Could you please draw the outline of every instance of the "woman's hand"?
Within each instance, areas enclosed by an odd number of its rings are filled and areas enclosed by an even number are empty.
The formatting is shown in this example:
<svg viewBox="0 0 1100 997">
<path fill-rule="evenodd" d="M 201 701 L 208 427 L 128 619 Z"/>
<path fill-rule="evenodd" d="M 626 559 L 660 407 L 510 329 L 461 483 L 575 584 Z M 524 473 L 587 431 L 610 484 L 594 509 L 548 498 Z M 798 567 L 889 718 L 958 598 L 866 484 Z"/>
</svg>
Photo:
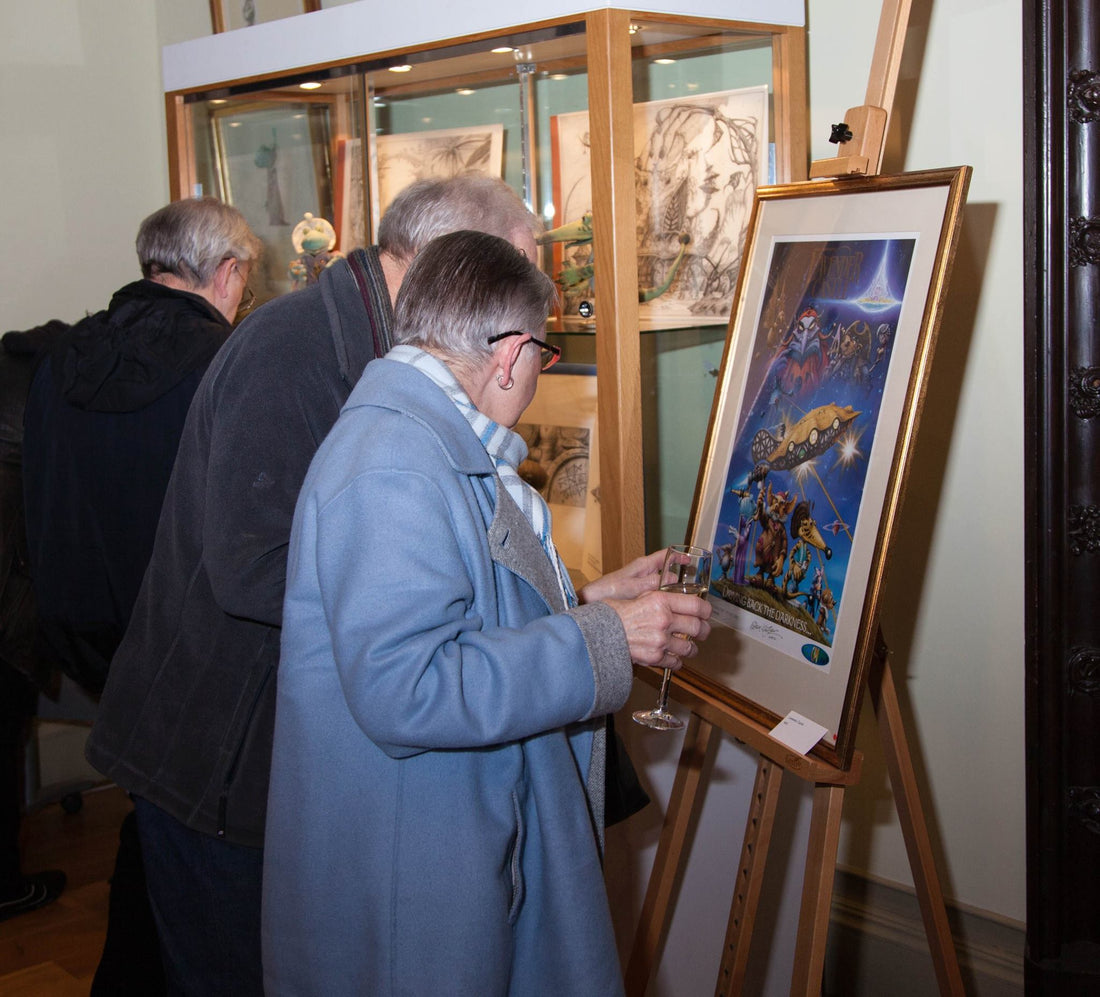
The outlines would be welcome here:
<svg viewBox="0 0 1100 997">
<path fill-rule="evenodd" d="M 708 622 L 713 608 L 708 601 L 695 596 L 672 592 L 648 591 L 638 597 L 624 600 L 607 598 L 603 600 L 617 612 L 625 628 L 631 660 L 636 664 L 657 668 L 679 669 L 683 659 L 697 655 L 697 642 L 709 636 L 711 628 Z M 658 553 L 655 572 L 659 573 L 664 551 Z"/>
<path fill-rule="evenodd" d="M 581 604 L 614 599 L 627 600 L 634 599 L 643 594 L 658 589 L 660 582 L 660 573 L 665 555 L 665 550 L 661 549 L 643 557 L 636 558 L 622 568 L 607 574 L 585 586 L 578 595 Z"/>
</svg>

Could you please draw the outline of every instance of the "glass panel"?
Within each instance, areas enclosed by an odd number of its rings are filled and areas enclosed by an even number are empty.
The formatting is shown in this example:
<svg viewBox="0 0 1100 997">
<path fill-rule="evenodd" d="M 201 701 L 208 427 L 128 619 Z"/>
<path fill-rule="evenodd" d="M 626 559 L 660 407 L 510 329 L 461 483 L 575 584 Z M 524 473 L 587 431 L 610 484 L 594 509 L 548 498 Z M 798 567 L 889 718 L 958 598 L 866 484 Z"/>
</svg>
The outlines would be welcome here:
<svg viewBox="0 0 1100 997">
<path fill-rule="evenodd" d="M 368 72 L 375 136 L 371 176 L 377 178 L 377 190 L 371 192 L 377 218 L 395 192 L 418 176 L 485 170 L 504 177 L 551 229 L 563 220 L 557 187 L 556 130 L 559 116 L 586 115 L 587 85 L 585 38 L 581 24 L 567 24 L 464 46 L 460 56 L 448 49 L 426 62 L 413 57 L 406 72 L 394 73 L 401 65 Z M 593 343 L 559 335 L 561 316 L 552 317 L 549 337 L 564 349 L 565 364 L 594 364 Z M 562 246 L 553 246 L 542 251 L 542 266 L 557 278 L 562 266 Z M 577 249 L 583 257 L 591 248 Z"/>
<path fill-rule="evenodd" d="M 592 281 L 587 116 L 588 58 L 582 20 L 379 57 L 259 83 L 244 83 L 189 97 L 198 186 L 240 206 L 268 248 L 253 289 L 264 300 L 295 286 L 286 268 L 296 256 L 292 230 L 306 211 L 332 221 L 340 252 L 373 241 L 381 210 L 399 188 L 416 177 L 482 169 L 502 176 L 556 232 L 543 251 L 542 265 L 563 287 L 563 311 L 552 318 L 546 337 L 564 348 L 562 370 L 593 370 L 597 322 Z M 683 540 L 720 360 L 752 188 L 775 174 L 770 134 L 773 39 L 769 28 L 728 31 L 697 22 L 663 24 L 653 17 L 635 24 L 632 36 L 642 347 L 644 470 L 648 548 Z"/>
<path fill-rule="evenodd" d="M 295 256 L 289 235 L 304 210 L 322 214 L 336 224 L 343 253 L 375 239 L 377 221 L 395 194 L 411 181 L 424 177 L 480 172 L 500 176 L 551 224 L 555 213 L 551 132 L 555 115 L 584 111 L 587 103 L 586 53 L 582 22 L 372 60 L 334 70 L 256 86 L 242 83 L 237 92 L 191 98 L 198 176 L 204 190 L 240 206 L 267 246 L 267 266 L 255 289 L 264 299 L 291 289 L 286 264 Z M 518 429 L 530 443 L 530 478 L 552 505 L 558 548 L 578 583 L 600 574 L 600 528 L 592 457 L 596 439 L 596 370 L 567 360 L 540 381 L 539 392 Z M 325 109 L 323 123 L 307 131 L 298 124 L 304 106 Z M 319 82 L 306 105 L 298 84 Z M 300 177 L 317 182 L 306 191 L 296 185 Z M 274 192 L 281 198 L 282 214 L 274 214 Z M 312 151 L 318 168 L 306 169 Z"/>
<path fill-rule="evenodd" d="M 553 219 L 550 131 L 552 118 L 562 110 L 582 110 L 587 104 L 583 25 L 578 23 L 514 34 L 404 58 L 367 74 L 373 100 L 376 157 L 371 174 L 378 178 L 378 207 L 383 210 L 393 193 L 410 180 L 423 175 L 448 175 L 466 170 L 493 172 L 510 184 L 549 225 Z"/>
<path fill-rule="evenodd" d="M 379 218 L 395 194 L 410 182 L 427 176 L 452 176 L 470 172 L 484 172 L 504 178 L 516 191 L 523 191 L 522 141 L 517 83 L 514 77 L 476 86 L 458 86 L 445 93 L 393 93 L 376 85 L 374 101 L 379 207 Z"/>
<path fill-rule="evenodd" d="M 293 232 L 307 213 L 336 223 L 347 206 L 348 188 L 345 172 L 354 166 L 347 154 L 347 139 L 356 132 L 357 81 L 348 77 L 328 81 L 326 94 L 283 85 L 262 91 L 193 101 L 190 106 L 197 182 L 195 193 L 212 194 L 239 208 L 264 244 L 265 252 L 259 266 L 254 267 L 250 283 L 260 303 L 292 289 L 295 283 L 288 266 L 302 250 L 294 245 Z"/>
<path fill-rule="evenodd" d="M 772 134 L 772 53 L 771 36 L 697 30 L 677 36 L 674 28 L 642 22 L 635 36 L 633 75 L 640 301 L 644 468 L 647 549 L 683 542 L 704 445 L 755 187 L 772 181 L 775 174 Z"/>
</svg>

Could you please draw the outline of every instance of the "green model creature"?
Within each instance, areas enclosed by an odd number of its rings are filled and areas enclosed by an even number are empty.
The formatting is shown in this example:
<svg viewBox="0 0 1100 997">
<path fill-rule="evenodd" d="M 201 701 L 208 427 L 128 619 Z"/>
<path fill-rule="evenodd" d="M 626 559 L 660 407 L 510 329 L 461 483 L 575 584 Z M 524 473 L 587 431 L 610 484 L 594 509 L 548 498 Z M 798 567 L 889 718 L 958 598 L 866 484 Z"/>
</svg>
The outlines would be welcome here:
<svg viewBox="0 0 1100 997">
<path fill-rule="evenodd" d="M 584 214 L 581 218 L 548 231 L 538 238 L 540 245 L 564 243 L 567 248 L 591 244 L 593 236 L 592 216 L 590 212 Z M 656 286 L 639 289 L 638 300 L 642 303 L 651 301 L 665 293 L 671 287 L 691 241 L 689 234 L 681 233 L 678 237 L 680 248 L 664 280 Z M 583 265 L 564 265 L 555 280 L 565 292 L 579 287 L 592 279 L 594 275 L 594 264 L 589 262 Z"/>
</svg>

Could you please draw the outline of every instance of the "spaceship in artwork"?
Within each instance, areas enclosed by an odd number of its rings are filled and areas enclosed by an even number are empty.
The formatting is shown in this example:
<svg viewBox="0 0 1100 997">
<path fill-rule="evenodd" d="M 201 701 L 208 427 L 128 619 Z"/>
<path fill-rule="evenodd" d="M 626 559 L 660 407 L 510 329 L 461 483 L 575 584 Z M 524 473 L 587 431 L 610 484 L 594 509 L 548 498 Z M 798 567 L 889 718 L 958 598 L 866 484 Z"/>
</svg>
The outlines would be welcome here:
<svg viewBox="0 0 1100 997">
<path fill-rule="evenodd" d="M 766 429 L 760 429 L 753 438 L 750 452 L 756 466 L 764 465 L 771 470 L 787 470 L 823 453 L 831 447 L 848 424 L 861 414 L 849 405 L 842 406 L 831 403 L 813 409 L 790 427 L 780 426 L 778 438 Z"/>
</svg>

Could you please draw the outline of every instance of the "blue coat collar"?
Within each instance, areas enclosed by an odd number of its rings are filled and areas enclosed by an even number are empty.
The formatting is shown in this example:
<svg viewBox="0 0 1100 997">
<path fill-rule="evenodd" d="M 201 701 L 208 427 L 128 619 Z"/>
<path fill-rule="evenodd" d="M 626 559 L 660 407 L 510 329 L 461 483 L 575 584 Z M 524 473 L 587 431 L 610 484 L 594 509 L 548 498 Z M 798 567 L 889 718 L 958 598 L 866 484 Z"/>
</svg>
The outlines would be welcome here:
<svg viewBox="0 0 1100 997">
<path fill-rule="evenodd" d="M 345 411 L 368 406 L 394 411 L 418 422 L 437 440 L 443 457 L 456 472 L 467 476 L 484 478 L 495 493 L 493 519 L 487 531 L 492 559 L 526 580 L 542 597 L 553 612 L 564 609 L 556 574 L 527 519 L 500 482 L 491 459 L 469 424 L 453 403 L 435 383 L 411 366 L 382 358 L 369 364 L 345 405 Z"/>
</svg>

